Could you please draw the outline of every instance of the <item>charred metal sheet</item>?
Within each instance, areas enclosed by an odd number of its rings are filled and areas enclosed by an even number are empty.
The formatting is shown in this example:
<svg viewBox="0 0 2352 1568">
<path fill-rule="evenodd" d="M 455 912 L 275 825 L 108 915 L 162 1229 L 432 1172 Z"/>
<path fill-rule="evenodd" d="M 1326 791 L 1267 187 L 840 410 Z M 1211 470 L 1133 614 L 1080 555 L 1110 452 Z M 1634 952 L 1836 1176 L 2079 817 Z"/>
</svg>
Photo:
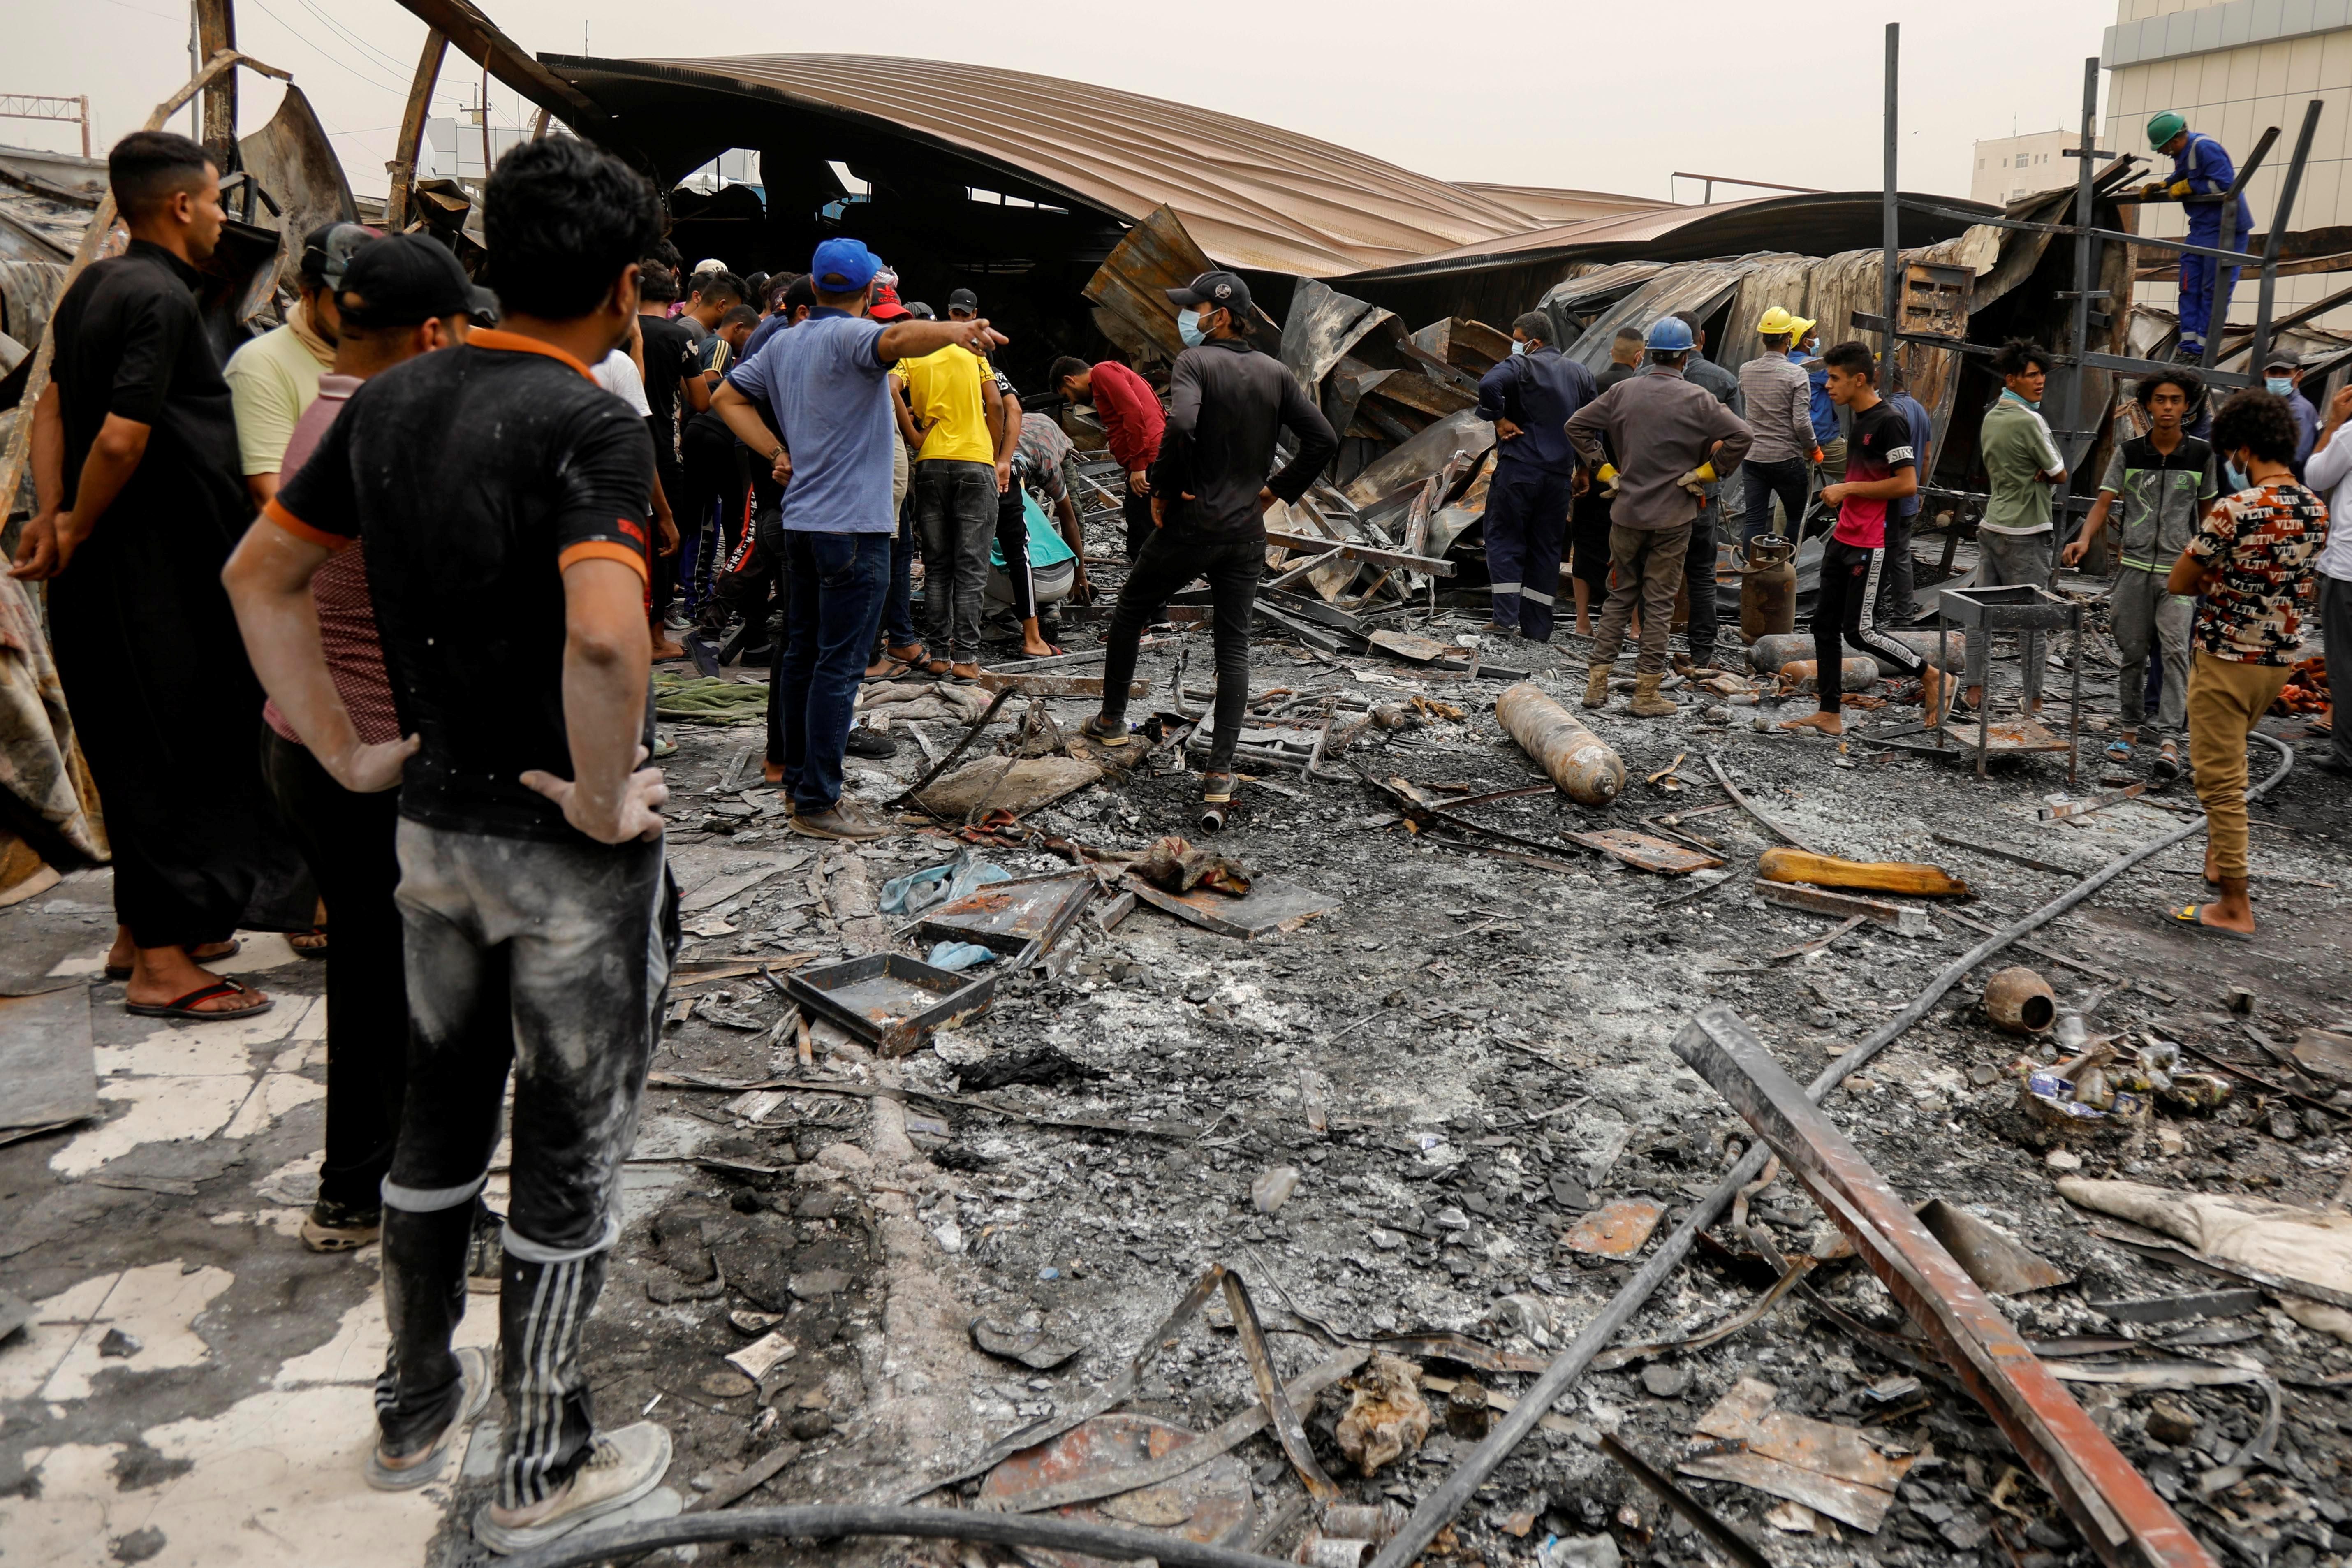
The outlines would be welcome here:
<svg viewBox="0 0 2352 1568">
<path fill-rule="evenodd" d="M 1283 327 L 1278 356 L 1309 395 L 1342 360 L 1350 347 L 1392 314 L 1386 310 L 1337 291 L 1316 279 L 1301 278 L 1296 285 Z"/>
<path fill-rule="evenodd" d="M 927 912 L 915 930 L 924 939 L 974 942 L 1002 953 L 1015 954 L 1035 942 L 1041 953 L 1052 949 L 1077 917 L 1097 885 L 1091 871 L 1080 870 L 1010 880 L 984 886 L 965 898 Z"/>
<path fill-rule="evenodd" d="M 303 237 L 312 229 L 334 222 L 357 222 L 357 208 L 340 162 L 305 94 L 289 83 L 278 110 L 268 123 L 238 142 L 243 169 L 278 206 L 272 220 L 281 234 L 278 281 L 291 290 L 299 264 Z M 258 221 L 264 215 L 257 210 L 249 215 Z"/>
<path fill-rule="evenodd" d="M 1775 1409 L 1776 1388 L 1754 1378 L 1743 1377 L 1696 1422 L 1695 1434 L 1738 1445 L 1731 1452 L 1717 1447 L 1696 1451 L 1678 1465 L 1679 1473 L 1731 1481 L 1797 1501 L 1870 1533 L 1878 1531 L 1912 1459 L 1889 1458 L 1872 1446 L 1861 1431 Z"/>
<path fill-rule="evenodd" d="M 1582 1215 L 1565 1236 L 1565 1245 L 1572 1251 L 1612 1257 L 1627 1257 L 1640 1250 L 1652 1235 L 1664 1211 L 1658 1205 L 1640 1200 L 1615 1201 Z"/>
<path fill-rule="evenodd" d="M 930 1031 L 952 1026 L 987 1007 L 997 982 L 993 974 L 976 979 L 937 968 L 900 953 L 874 954 L 793 973 L 785 982 L 787 996 L 876 1046 L 884 1056 L 902 1056 L 915 1049 Z"/>
<path fill-rule="evenodd" d="M 1726 863 L 1721 858 L 1661 838 L 1626 829 L 1610 829 L 1562 833 L 1562 837 L 1570 842 L 1605 853 L 1637 868 L 1663 875 L 1685 876 L 1696 870 L 1720 867 Z"/>
<path fill-rule="evenodd" d="M 2097 1552 L 2114 1568 L 2214 1568 L 2212 1560 L 2148 1483 L 2036 1357 L 1983 1292 L 1730 1009 L 1715 1005 L 1700 1011 L 1673 1039 L 1675 1052 L 1723 1094 L 1774 1150 L 1927 1335 Z"/>
<path fill-rule="evenodd" d="M 1126 884 L 1138 899 L 1156 909 L 1215 933 L 1247 942 L 1276 931 L 1291 931 L 1338 906 L 1336 901 L 1298 885 L 1268 876 L 1256 879 L 1249 893 L 1238 899 L 1202 886 L 1182 895 L 1167 893 L 1130 874 Z"/>
</svg>

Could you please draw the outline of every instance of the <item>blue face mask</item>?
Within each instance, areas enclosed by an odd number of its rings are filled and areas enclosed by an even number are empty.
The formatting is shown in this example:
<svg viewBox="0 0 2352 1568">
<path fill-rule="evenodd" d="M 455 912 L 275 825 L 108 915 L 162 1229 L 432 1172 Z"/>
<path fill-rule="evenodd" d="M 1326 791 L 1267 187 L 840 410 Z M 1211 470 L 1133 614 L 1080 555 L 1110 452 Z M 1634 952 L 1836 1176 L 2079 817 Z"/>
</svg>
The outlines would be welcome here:
<svg viewBox="0 0 2352 1568">
<path fill-rule="evenodd" d="M 1181 339 L 1186 346 L 1201 346 L 1207 339 L 1202 325 L 1202 313 L 1196 309 L 1188 308 L 1181 310 L 1178 319 L 1178 329 Z"/>
<path fill-rule="evenodd" d="M 1510 353 L 1515 357 L 1523 356 L 1528 352 L 1528 343 L 1523 340 L 1519 340 L 1513 342 Z"/>
<path fill-rule="evenodd" d="M 2294 390 L 2294 384 L 2289 377 L 2266 377 L 2264 381 L 2265 390 L 2273 395 L 2281 396 L 2289 395 Z"/>
<path fill-rule="evenodd" d="M 2233 492 L 2252 489 L 2250 477 L 2233 463 L 2224 459 L 2224 480 L 2229 489 Z"/>
</svg>

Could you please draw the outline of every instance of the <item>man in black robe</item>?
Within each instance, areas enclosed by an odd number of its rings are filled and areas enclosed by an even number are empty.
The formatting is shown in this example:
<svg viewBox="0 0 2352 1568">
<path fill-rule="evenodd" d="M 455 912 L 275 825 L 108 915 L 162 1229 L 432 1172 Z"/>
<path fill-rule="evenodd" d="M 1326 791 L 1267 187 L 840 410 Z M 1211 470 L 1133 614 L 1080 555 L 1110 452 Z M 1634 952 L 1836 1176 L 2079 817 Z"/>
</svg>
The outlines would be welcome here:
<svg viewBox="0 0 2352 1568">
<path fill-rule="evenodd" d="M 249 520 L 229 392 L 204 330 L 195 291 L 224 226 L 218 173 L 199 144 L 163 132 L 127 135 L 110 154 L 110 183 L 131 239 L 126 254 L 95 262 L 74 281 L 56 309 L 53 380 L 36 406 L 32 445 L 37 499 L 11 573 L 47 583 L 58 667 L 102 803 L 113 855 L 119 930 L 108 973 L 126 981 L 129 1010 L 147 1016 L 202 1019 L 250 1015 L 272 1005 L 265 994 L 211 974 L 200 961 L 227 956 L 237 926 L 307 927 L 310 899 L 299 859 L 270 809 L 258 766 L 257 718 L 262 699 L 218 574 Z"/>
</svg>

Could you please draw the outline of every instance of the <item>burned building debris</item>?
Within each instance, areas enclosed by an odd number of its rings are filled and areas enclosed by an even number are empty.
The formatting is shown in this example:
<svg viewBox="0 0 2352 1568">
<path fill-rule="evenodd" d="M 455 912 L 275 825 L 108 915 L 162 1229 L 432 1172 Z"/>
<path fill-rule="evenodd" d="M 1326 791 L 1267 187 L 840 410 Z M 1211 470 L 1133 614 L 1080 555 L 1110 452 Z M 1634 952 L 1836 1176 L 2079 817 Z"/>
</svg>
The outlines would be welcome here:
<svg viewBox="0 0 2352 1568">
<path fill-rule="evenodd" d="M 1123 474 L 1086 409 L 1060 410 L 1093 603 L 1061 605 L 1054 656 L 863 686 L 858 718 L 891 752 L 849 762 L 845 788 L 894 829 L 869 845 L 804 839 L 761 768 L 769 671 L 715 644 L 655 677 L 669 863 L 683 930 L 590 1349 L 599 1411 L 665 1425 L 677 1456 L 660 1489 L 525 1563 L 838 1557 L 970 1565 L 1149 1559 L 1186 1568 L 1622 1568 L 1622 1563 L 2305 1568 L 2352 1561 L 2352 982 L 2341 786 L 2323 774 L 2325 664 L 2305 668 L 2251 745 L 2259 942 L 2211 942 L 2168 916 L 2202 886 L 2200 809 L 2125 755 L 2098 560 L 2057 576 L 2064 628 L 2029 642 L 1981 616 L 1961 629 L 1993 648 L 1981 710 L 1948 725 L 1867 658 L 1807 667 L 1822 532 L 1716 563 L 1727 659 L 1664 677 L 1671 717 L 1578 702 L 1591 637 L 1492 636 L 1484 531 L 1496 435 L 1474 407 L 1525 310 L 1596 371 L 1620 329 L 1689 310 L 1735 372 L 1774 307 L 1892 350 L 1933 426 L 1916 565 L 1925 599 L 1973 583 L 1990 349 L 2022 335 L 2073 355 L 2072 493 L 2139 426 L 2126 384 L 2174 329 L 2130 298 L 2143 253 L 2109 240 L 2089 268 L 2064 226 L 2129 231 L 2126 169 L 1998 210 L 1874 192 L 1671 207 L 1581 193 L 1436 182 L 1245 121 L 1019 74 L 874 59 L 612 60 L 525 53 L 465 0 L 414 0 L 436 35 L 662 179 L 684 252 L 784 257 L 835 231 L 873 237 L 913 291 L 1000 298 L 1023 391 L 1058 352 L 1119 357 L 1159 381 L 1183 346 L 1165 289 L 1216 265 L 1243 269 L 1261 300 L 1250 337 L 1291 371 L 1342 441 L 1300 500 L 1270 508 L 1236 795 L 1211 822 L 1199 803 L 1215 609 L 1181 591 L 1143 640 L 1125 746 L 1097 740 L 1108 603 L 1127 572 Z M 482 1563 L 461 1521 L 489 1488 L 501 1411 L 469 1432 L 444 1484 L 399 1496 L 363 1489 L 360 1442 L 385 1339 L 376 1253 L 307 1254 L 293 1237 L 319 1185 L 326 1005 L 284 939 L 250 933 L 226 973 L 267 975 L 284 1005 L 239 1025 L 151 1028 L 111 1005 L 101 811 L 77 785 L 70 728 L 44 718 L 50 838 L 68 874 L 0 880 L 0 1537 L 29 1562 Z M 297 92 L 241 141 L 236 231 L 207 317 L 228 338 L 269 317 L 290 236 L 324 218 L 385 216 L 354 198 Z M 0 154 L 1 398 L 35 396 L 47 310 L 110 216 L 88 163 Z M 389 208 L 496 280 L 472 192 L 404 177 Z M 0 712 L 41 712 L 38 602 L 0 580 Z M 762 197 L 673 188 L 730 146 L 768 158 Z M 2340 384 L 2352 346 L 2287 316 L 2263 327 Z M 1835 742 L 1778 730 L 1825 682 L 1848 727 Z M 2066 721 L 2029 710 L 2027 665 L 2080 696 Z M 1960 652 L 1931 625 L 1904 632 L 1945 664 Z M 465 1342 L 490 1345 L 499 1314 L 477 1300 Z"/>
</svg>

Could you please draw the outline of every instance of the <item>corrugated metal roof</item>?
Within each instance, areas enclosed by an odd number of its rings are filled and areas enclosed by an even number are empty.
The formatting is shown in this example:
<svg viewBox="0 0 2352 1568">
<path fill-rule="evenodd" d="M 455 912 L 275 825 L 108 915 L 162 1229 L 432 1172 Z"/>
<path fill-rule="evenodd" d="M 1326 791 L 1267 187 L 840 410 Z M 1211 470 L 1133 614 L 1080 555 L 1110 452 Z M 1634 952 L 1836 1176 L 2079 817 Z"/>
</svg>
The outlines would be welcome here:
<svg viewBox="0 0 2352 1568">
<path fill-rule="evenodd" d="M 1477 182 L 1456 182 L 1462 188 L 1501 202 L 1529 215 L 1538 224 L 1549 226 L 1567 225 L 1654 209 L 1678 209 L 1678 204 L 1665 200 L 1585 190 Z"/>
<path fill-rule="evenodd" d="M 1767 196 L 1701 205 L 1657 208 L 1538 228 L 1494 239 L 1476 240 L 1380 270 L 1381 277 L 1401 278 L 1473 270 L 1557 257 L 1563 258 L 1687 260 L 1780 249 L 1819 254 L 1870 244 L 1882 224 L 1880 193 L 1871 191 Z M 1968 226 L 1962 222 L 1933 219 L 1907 210 L 1901 216 L 1906 247 L 1940 240 Z M 2001 209 L 1957 198 L 1937 197 L 1937 204 L 1958 212 L 1997 216 Z"/>
<path fill-rule="evenodd" d="M 1226 265 L 1321 277 L 1375 268 L 1526 231 L 1543 220 L 1500 193 L 1437 180 L 1323 141 L 1206 109 L 1088 84 L 961 63 L 828 54 L 625 60 L 541 55 L 549 68 L 611 108 L 643 110 L 649 82 L 763 99 L 842 118 L 868 131 L 882 125 L 1004 169 L 1097 208 L 1139 222 L 1165 204 L 1208 254 Z"/>
</svg>

